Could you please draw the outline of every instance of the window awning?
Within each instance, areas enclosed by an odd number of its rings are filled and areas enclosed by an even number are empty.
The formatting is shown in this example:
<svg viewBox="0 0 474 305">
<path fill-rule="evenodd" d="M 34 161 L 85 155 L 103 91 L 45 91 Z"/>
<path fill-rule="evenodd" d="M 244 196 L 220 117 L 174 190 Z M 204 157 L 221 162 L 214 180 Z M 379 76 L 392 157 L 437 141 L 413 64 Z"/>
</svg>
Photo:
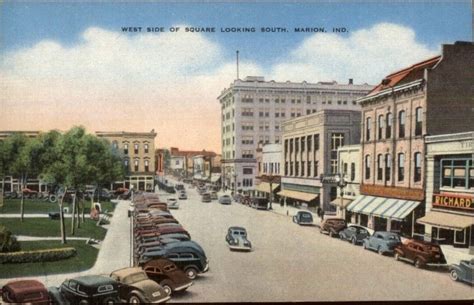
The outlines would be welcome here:
<svg viewBox="0 0 474 305">
<path fill-rule="evenodd" d="M 216 182 L 221 178 L 221 174 L 217 173 L 212 173 L 211 176 L 211 181 L 212 183 Z"/>
<path fill-rule="evenodd" d="M 261 182 L 261 183 L 257 185 L 256 190 L 261 192 L 270 193 L 270 183 L 266 182 Z M 272 191 L 275 191 L 279 186 L 279 184 L 277 183 L 272 183 Z"/>
<path fill-rule="evenodd" d="M 354 199 L 349 199 L 343 198 L 342 201 L 342 206 L 341 203 L 341 197 L 337 198 L 332 201 L 331 202 L 332 205 L 337 206 L 342 208 L 346 208 L 353 200 Z"/>
<path fill-rule="evenodd" d="M 421 218 L 417 219 L 417 223 L 424 224 L 447 229 L 456 230 L 462 230 L 469 226 L 474 225 L 474 217 L 443 212 L 431 211 L 425 216 Z"/>
<path fill-rule="evenodd" d="M 288 190 L 283 190 L 277 193 L 277 194 L 284 197 L 288 197 L 299 200 L 307 202 L 311 201 L 318 197 L 318 194 L 308 193 L 296 191 Z"/>
<path fill-rule="evenodd" d="M 410 214 L 420 203 L 419 201 L 414 201 L 392 198 L 369 196 L 363 195 L 359 195 L 353 202 L 347 206 L 347 211 L 380 217 L 385 218 L 398 220 L 402 220 Z"/>
</svg>

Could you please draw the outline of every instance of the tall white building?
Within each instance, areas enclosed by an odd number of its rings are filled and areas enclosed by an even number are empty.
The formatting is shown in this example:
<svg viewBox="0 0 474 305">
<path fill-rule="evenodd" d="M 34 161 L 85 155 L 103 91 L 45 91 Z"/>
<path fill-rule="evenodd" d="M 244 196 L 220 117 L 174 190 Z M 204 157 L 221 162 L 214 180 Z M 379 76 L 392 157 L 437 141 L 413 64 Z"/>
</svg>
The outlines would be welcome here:
<svg viewBox="0 0 474 305">
<path fill-rule="evenodd" d="M 222 91 L 218 98 L 221 105 L 222 174 L 222 184 L 236 191 L 253 189 L 255 184 L 256 166 L 256 149 L 259 142 L 264 144 L 273 143 L 281 143 L 282 130 L 281 123 L 285 120 L 327 109 L 360 110 L 360 106 L 356 103 L 356 99 L 366 95 L 373 87 L 367 84 L 359 85 L 354 85 L 351 78 L 347 84 L 339 84 L 335 82 L 302 83 L 265 81 L 263 77 L 248 76 L 243 80 L 237 79 L 227 88 Z"/>
</svg>

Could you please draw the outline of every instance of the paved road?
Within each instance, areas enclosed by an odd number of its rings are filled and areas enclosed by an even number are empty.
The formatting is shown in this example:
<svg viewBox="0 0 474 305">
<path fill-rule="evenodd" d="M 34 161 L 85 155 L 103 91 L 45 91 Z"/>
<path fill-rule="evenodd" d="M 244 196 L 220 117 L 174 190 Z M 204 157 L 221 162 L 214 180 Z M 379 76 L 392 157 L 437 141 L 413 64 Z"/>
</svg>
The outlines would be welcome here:
<svg viewBox="0 0 474 305">
<path fill-rule="evenodd" d="M 349 243 L 320 234 L 316 227 L 301 227 L 291 222 L 290 217 L 266 211 L 259 211 L 234 203 L 229 206 L 220 205 L 215 200 L 211 203 L 202 203 L 195 190 L 188 190 L 188 201 L 181 201 L 180 209 L 172 212 L 175 216 L 191 234 L 193 239 L 202 245 L 210 261 L 210 271 L 200 276 L 188 292 L 173 298 L 171 302 L 238 302 L 261 301 L 269 302 L 284 301 L 317 301 L 420 300 L 472 299 L 474 290 L 468 285 L 451 281 L 446 272 L 419 270 L 409 264 L 395 261 L 392 257 L 382 256 Z M 225 241 L 226 228 L 233 225 L 245 226 L 255 249 L 251 253 L 231 252 L 227 247 Z"/>
</svg>

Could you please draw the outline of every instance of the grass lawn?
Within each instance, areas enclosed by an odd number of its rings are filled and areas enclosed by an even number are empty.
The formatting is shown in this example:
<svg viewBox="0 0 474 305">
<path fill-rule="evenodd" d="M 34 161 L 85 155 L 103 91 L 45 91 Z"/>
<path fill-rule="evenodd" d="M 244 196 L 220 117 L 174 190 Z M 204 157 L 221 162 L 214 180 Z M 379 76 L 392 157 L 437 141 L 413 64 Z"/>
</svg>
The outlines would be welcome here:
<svg viewBox="0 0 474 305">
<path fill-rule="evenodd" d="M 26 241 L 20 243 L 22 250 L 35 250 L 55 248 L 72 247 L 76 248 L 77 254 L 73 257 L 63 260 L 52 262 L 22 263 L 24 264 L 0 264 L 0 273 L 1 277 L 7 278 L 24 276 L 43 275 L 76 272 L 90 269 L 94 265 L 99 250 L 89 245 L 86 245 L 84 241 L 68 241 L 67 245 L 62 245 L 60 241 Z"/>
<path fill-rule="evenodd" d="M 24 218 L 24 222 L 20 222 L 19 218 L 0 218 L 0 224 L 5 225 L 7 229 L 15 235 L 40 236 L 45 237 L 60 237 L 60 220 L 51 220 L 48 218 Z M 103 240 L 107 230 L 100 226 L 96 226 L 96 222 L 86 218 L 86 222 L 81 224 L 81 228 L 76 229 L 75 237 L 85 237 Z M 66 236 L 70 236 L 71 218 L 65 218 Z"/>
<path fill-rule="evenodd" d="M 46 201 L 35 199 L 24 199 L 24 210 L 25 214 L 46 214 L 50 212 L 55 212 L 59 211 L 59 207 L 58 203 L 53 203 Z M 0 208 L 0 213 L 7 214 L 20 214 L 20 199 L 5 199 L 3 207 Z M 113 212 L 115 205 L 109 201 L 104 201 L 100 203 L 103 211 L 108 210 L 108 212 Z M 88 214 L 90 213 L 90 201 L 85 201 L 85 213 Z M 73 205 L 70 203 L 66 203 L 65 201 L 64 206 L 66 207 L 70 207 Z"/>
</svg>

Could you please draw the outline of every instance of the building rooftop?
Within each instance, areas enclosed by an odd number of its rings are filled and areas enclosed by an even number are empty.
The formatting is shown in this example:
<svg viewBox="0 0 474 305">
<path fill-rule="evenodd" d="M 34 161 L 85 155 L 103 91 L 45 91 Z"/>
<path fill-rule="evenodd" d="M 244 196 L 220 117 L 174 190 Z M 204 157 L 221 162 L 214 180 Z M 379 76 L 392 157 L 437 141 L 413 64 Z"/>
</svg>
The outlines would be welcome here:
<svg viewBox="0 0 474 305">
<path fill-rule="evenodd" d="M 157 134 L 153 128 L 150 132 L 140 132 L 120 131 L 97 131 L 95 132 L 97 136 L 148 136 L 153 135 L 153 137 L 156 137 Z"/>
</svg>

